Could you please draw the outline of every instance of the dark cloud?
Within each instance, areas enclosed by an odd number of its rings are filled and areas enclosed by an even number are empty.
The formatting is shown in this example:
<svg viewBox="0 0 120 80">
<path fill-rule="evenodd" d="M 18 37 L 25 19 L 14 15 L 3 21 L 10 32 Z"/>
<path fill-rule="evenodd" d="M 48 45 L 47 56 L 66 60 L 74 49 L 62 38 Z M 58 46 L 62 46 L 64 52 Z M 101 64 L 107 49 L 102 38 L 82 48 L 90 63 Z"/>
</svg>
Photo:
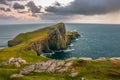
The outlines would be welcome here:
<svg viewBox="0 0 120 80">
<path fill-rule="evenodd" d="M 25 8 L 24 5 L 22 5 L 18 3 L 14 3 L 13 8 L 16 9 L 24 9 Z"/>
<path fill-rule="evenodd" d="M 40 5 L 38 8 L 38 5 L 37 7 L 33 1 L 31 1 L 27 3 L 26 6 L 29 7 L 31 12 L 34 13 L 40 13 L 41 7 Z"/>
<path fill-rule="evenodd" d="M 3 4 L 8 5 L 7 2 L 7 0 L 0 0 L 0 4 Z"/>
<path fill-rule="evenodd" d="M 10 12 L 11 10 L 12 9 L 8 8 L 1 7 L 0 10 L 7 12 Z"/>
<path fill-rule="evenodd" d="M 54 1 L 56 2 L 52 4 L 55 6 L 62 6 L 61 3 L 60 3 L 56 1 Z"/>
<path fill-rule="evenodd" d="M 116 11 L 120 10 L 120 0 L 74 0 L 74 1 L 69 4 L 70 5 L 64 6 L 58 6 L 60 7 L 56 6 L 50 6 L 46 8 L 47 13 L 48 12 L 51 12 L 57 14 L 63 15 L 64 13 L 64 15 L 67 14 L 67 15 L 70 14 L 68 15 L 73 14 L 77 14 L 88 15 L 103 14 L 110 12 Z"/>
</svg>

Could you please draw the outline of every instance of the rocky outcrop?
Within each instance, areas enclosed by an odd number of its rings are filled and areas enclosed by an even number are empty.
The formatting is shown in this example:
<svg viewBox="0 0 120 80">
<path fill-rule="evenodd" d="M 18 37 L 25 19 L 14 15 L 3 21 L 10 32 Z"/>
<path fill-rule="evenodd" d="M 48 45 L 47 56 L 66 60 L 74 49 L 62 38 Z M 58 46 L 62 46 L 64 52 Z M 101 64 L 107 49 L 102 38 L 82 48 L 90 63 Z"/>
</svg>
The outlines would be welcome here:
<svg viewBox="0 0 120 80">
<path fill-rule="evenodd" d="M 31 50 L 31 49 L 37 52 L 37 55 L 39 55 L 43 52 L 44 53 L 48 53 L 53 51 L 56 50 L 66 49 L 68 47 L 68 43 L 69 45 L 72 41 L 74 39 L 78 38 L 80 36 L 78 32 L 76 31 L 74 31 L 66 32 L 65 25 L 64 23 L 58 23 L 60 24 L 56 24 L 56 25 L 41 29 L 41 30 L 36 31 L 32 32 L 32 34 L 28 34 L 28 33 L 18 35 L 15 39 L 9 41 L 8 44 L 10 46 L 12 46 L 22 43 L 22 41 L 25 42 L 25 41 L 26 40 L 22 39 L 28 35 L 33 35 L 35 33 L 37 33 L 33 36 L 36 36 L 38 34 L 42 34 L 44 33 L 45 34 L 40 36 L 44 36 L 39 39 L 32 42 L 27 48 L 27 50 Z M 41 31 L 42 33 L 40 33 Z M 38 37 L 40 37 L 39 35 Z"/>
<path fill-rule="evenodd" d="M 22 77 L 26 75 L 28 75 L 35 72 L 38 73 L 44 72 L 47 73 L 54 73 L 61 74 L 66 73 L 66 75 L 68 75 L 72 77 L 76 77 L 78 74 L 78 73 L 73 67 L 73 63 L 74 62 L 70 61 L 65 62 L 67 61 L 53 60 L 48 60 L 50 61 L 46 61 L 38 63 L 28 66 L 27 66 L 20 70 L 21 71 L 17 74 L 13 74 L 9 77 L 11 78 Z"/>
<path fill-rule="evenodd" d="M 25 60 L 21 58 L 16 58 L 12 57 L 7 60 L 8 61 L 3 62 L 0 64 L 1 66 L 6 65 L 12 64 L 16 66 L 14 67 L 20 67 L 21 64 L 27 64 L 26 60 Z"/>
<path fill-rule="evenodd" d="M 46 62 L 35 63 L 37 64 L 31 65 L 26 67 L 21 70 L 20 69 L 20 74 L 24 75 L 28 74 L 32 72 L 42 72 L 55 73 L 55 72 L 58 73 L 63 73 L 67 71 L 68 71 L 68 68 L 69 70 L 72 66 L 72 62 L 68 62 L 56 60 L 50 60 Z"/>
<path fill-rule="evenodd" d="M 66 33 L 67 39 L 67 44 L 69 44 L 74 40 L 80 37 L 80 35 L 75 29 L 74 31 L 70 31 Z"/>
</svg>

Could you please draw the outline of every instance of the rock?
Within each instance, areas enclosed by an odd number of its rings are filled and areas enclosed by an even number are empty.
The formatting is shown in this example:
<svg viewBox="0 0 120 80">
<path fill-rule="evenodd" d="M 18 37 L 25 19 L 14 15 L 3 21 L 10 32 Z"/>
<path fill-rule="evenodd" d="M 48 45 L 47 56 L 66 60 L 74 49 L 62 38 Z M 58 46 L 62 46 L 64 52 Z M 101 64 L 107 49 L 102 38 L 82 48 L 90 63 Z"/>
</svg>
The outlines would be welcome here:
<svg viewBox="0 0 120 80">
<path fill-rule="evenodd" d="M 33 67 L 36 65 L 30 65 L 32 66 L 28 66 L 24 68 L 21 70 L 20 69 L 20 74 L 24 75 L 27 74 L 32 73 L 30 72 L 34 71 L 35 68 Z"/>
<path fill-rule="evenodd" d="M 92 58 L 82 57 L 81 57 L 78 59 L 85 60 L 92 60 Z"/>
<path fill-rule="evenodd" d="M 74 72 L 69 75 L 72 77 L 76 77 L 78 74 L 78 72 Z"/>
<path fill-rule="evenodd" d="M 74 77 L 75 77 L 79 74 L 78 73 L 73 67 L 71 70 L 71 72 L 69 76 Z"/>
<path fill-rule="evenodd" d="M 8 65 L 8 62 L 2 62 L 0 65 L 1 66 Z"/>
<path fill-rule="evenodd" d="M 22 75 L 27 74 L 28 74 L 32 72 L 42 72 L 53 73 L 57 72 L 58 73 L 62 73 L 67 72 L 67 70 L 71 68 L 72 64 L 71 62 L 66 62 L 65 64 L 65 61 L 53 60 L 49 60 L 49 61 L 37 63 L 33 65 L 26 67 L 21 70 L 20 69 L 20 74 L 24 74 Z"/>
<path fill-rule="evenodd" d="M 8 64 L 12 64 L 10 63 L 15 59 L 12 57 L 8 60 Z"/>
<path fill-rule="evenodd" d="M 14 63 L 15 67 L 20 67 L 20 66 L 19 62 L 16 62 Z"/>
<path fill-rule="evenodd" d="M 63 73 L 67 71 L 68 69 L 68 67 L 64 67 L 66 68 L 62 68 L 56 71 L 56 72 L 61 73 Z"/>
<path fill-rule="evenodd" d="M 47 68 L 49 69 L 45 70 L 50 73 L 51 73 L 55 72 L 56 68 L 56 64 L 58 63 L 54 62 Z"/>
<path fill-rule="evenodd" d="M 35 68 L 34 72 L 45 72 L 48 67 L 48 64 L 44 63 L 39 63 L 35 65 Z"/>
<path fill-rule="evenodd" d="M 69 67 L 73 65 L 73 63 L 71 62 L 69 62 L 64 65 L 67 67 Z"/>
<path fill-rule="evenodd" d="M 109 58 L 112 60 L 120 60 L 120 57 L 112 57 L 114 58 Z"/>
<path fill-rule="evenodd" d="M 82 80 L 86 80 L 83 76 L 81 79 Z"/>
<path fill-rule="evenodd" d="M 68 58 L 67 61 L 69 61 L 77 59 L 76 57 L 71 57 L 73 58 Z"/>
<path fill-rule="evenodd" d="M 63 61 L 59 61 L 57 62 L 56 63 L 56 67 L 64 66 L 65 64 L 65 62 Z"/>
<path fill-rule="evenodd" d="M 21 58 L 16 58 L 12 57 L 10 58 L 6 61 L 0 64 L 1 65 L 7 65 L 12 64 L 16 66 L 16 67 L 20 67 L 20 64 L 27 64 L 26 60 L 24 60 Z"/>
<path fill-rule="evenodd" d="M 25 75 L 18 74 L 14 74 L 10 76 L 10 78 L 14 78 L 23 77 Z"/>
<path fill-rule="evenodd" d="M 102 57 L 97 59 L 95 60 L 97 61 L 106 60 L 106 58 Z"/>
<path fill-rule="evenodd" d="M 19 60 L 19 63 L 23 64 L 27 64 L 26 60 Z"/>
</svg>

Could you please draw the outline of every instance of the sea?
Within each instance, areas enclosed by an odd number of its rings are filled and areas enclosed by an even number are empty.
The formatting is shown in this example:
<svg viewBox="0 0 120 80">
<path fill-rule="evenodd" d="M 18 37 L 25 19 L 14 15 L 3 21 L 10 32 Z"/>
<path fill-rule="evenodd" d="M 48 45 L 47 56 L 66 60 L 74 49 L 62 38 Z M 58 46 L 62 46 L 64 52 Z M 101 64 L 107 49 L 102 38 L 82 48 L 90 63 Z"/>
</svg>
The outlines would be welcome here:
<svg viewBox="0 0 120 80">
<path fill-rule="evenodd" d="M 67 49 L 58 51 L 54 51 L 51 53 L 43 55 L 44 56 L 46 56 L 50 58 L 57 59 L 67 59 L 73 57 L 90 57 L 94 59 L 96 59 L 102 57 L 110 58 L 111 57 L 120 57 L 120 25 L 118 24 L 86 24 L 70 23 L 66 23 L 66 30 L 68 31 L 73 30 L 77 30 L 81 36 L 82 37 L 80 37 L 72 42 L 68 47 Z M 55 23 L 46 23 L 42 24 L 10 24 L 0 25 L 0 47 L 1 49 L 4 48 L 8 47 L 7 41 L 12 39 L 19 34 L 22 33 L 30 32 L 47 26 L 53 25 Z"/>
</svg>

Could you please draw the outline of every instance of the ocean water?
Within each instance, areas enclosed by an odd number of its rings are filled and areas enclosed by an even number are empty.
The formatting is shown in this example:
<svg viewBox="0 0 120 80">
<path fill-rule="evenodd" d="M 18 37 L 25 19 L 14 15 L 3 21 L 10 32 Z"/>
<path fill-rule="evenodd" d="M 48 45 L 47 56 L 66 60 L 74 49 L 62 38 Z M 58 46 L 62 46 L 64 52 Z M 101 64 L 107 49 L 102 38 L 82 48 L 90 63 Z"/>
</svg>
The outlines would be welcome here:
<svg viewBox="0 0 120 80">
<path fill-rule="evenodd" d="M 55 59 L 65 59 L 73 57 L 90 57 L 94 59 L 101 57 L 120 57 L 120 25 L 102 24 L 74 24 L 70 23 L 72 24 L 66 24 L 66 29 L 69 30 L 76 30 L 80 33 L 81 37 L 73 41 L 73 43 L 69 45 L 68 49 L 54 52 L 50 55 L 45 54 L 49 57 Z M 0 48 L 4 48 L 7 47 L 7 41 L 13 38 L 20 33 L 23 33 L 31 31 L 48 26 L 53 24 L 23 24 L 21 25 L 0 25 Z"/>
</svg>

